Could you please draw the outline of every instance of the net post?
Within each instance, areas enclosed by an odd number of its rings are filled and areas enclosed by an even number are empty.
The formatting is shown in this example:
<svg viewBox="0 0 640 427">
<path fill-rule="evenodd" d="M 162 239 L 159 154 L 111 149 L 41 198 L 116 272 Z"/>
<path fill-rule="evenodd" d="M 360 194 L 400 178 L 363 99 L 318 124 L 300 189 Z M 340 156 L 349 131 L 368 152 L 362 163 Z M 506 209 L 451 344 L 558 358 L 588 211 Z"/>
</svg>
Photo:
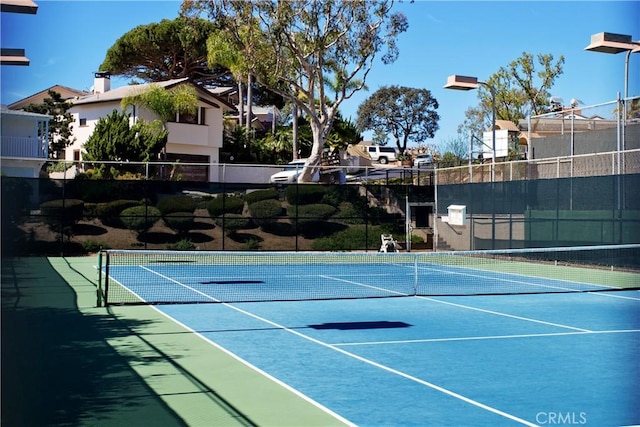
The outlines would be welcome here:
<svg viewBox="0 0 640 427">
<path fill-rule="evenodd" d="M 96 294 L 97 292 L 97 307 L 102 307 L 103 305 L 102 284 L 101 279 L 102 281 L 102 249 L 98 251 L 97 260 L 98 274 Z"/>
<path fill-rule="evenodd" d="M 417 254 L 413 256 L 414 260 L 414 296 L 418 296 L 418 256 Z"/>
<path fill-rule="evenodd" d="M 109 274 L 110 256 L 108 251 L 105 251 L 105 271 L 104 278 L 105 280 L 104 285 L 104 289 L 103 300 L 104 306 L 107 306 L 108 302 L 109 280 Z"/>
</svg>

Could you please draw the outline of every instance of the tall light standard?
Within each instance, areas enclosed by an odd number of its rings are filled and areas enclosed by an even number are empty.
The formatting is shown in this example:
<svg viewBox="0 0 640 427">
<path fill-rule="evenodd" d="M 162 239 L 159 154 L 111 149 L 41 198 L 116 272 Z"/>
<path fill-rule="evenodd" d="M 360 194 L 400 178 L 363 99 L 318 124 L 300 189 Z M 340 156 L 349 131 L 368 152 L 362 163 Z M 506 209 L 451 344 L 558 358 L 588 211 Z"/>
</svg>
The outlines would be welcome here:
<svg viewBox="0 0 640 427">
<path fill-rule="evenodd" d="M 491 181 L 492 193 L 494 192 L 495 175 L 496 141 L 496 92 L 494 87 L 486 82 L 480 81 L 476 77 L 452 75 L 447 78 L 447 82 L 444 86 L 445 89 L 451 89 L 468 91 L 469 90 L 476 89 L 481 85 L 482 85 L 488 88 L 491 94 L 492 100 L 492 152 L 491 175 Z M 491 248 L 495 250 L 496 236 L 496 224 L 495 201 L 495 194 L 492 194 L 492 232 Z"/>
<path fill-rule="evenodd" d="M 626 52 L 624 76 L 624 105 L 622 118 L 623 122 L 622 141 L 622 145 L 621 149 L 625 151 L 625 135 L 624 128 L 626 124 L 626 116 L 627 112 L 626 101 L 628 97 L 628 78 L 629 58 L 632 53 L 640 53 L 640 41 L 633 41 L 632 36 L 612 33 L 603 32 L 591 35 L 591 43 L 584 49 L 589 51 L 602 53 L 615 54 Z"/>
<path fill-rule="evenodd" d="M 632 36 L 612 33 L 603 32 L 591 35 L 591 43 L 584 50 L 602 53 L 615 54 L 623 52 L 627 52 L 625 62 L 624 91 L 625 100 L 628 96 L 628 66 L 630 54 L 640 52 L 640 41 L 632 41 Z"/>
<path fill-rule="evenodd" d="M 486 82 L 480 81 L 475 77 L 455 75 L 452 75 L 447 78 L 447 82 L 444 86 L 445 89 L 453 89 L 466 91 L 476 89 L 481 85 L 482 85 L 488 88 L 491 94 L 492 100 L 492 153 L 491 176 L 491 181 L 494 182 L 495 178 L 495 172 L 496 140 L 496 92 L 494 87 Z"/>
</svg>

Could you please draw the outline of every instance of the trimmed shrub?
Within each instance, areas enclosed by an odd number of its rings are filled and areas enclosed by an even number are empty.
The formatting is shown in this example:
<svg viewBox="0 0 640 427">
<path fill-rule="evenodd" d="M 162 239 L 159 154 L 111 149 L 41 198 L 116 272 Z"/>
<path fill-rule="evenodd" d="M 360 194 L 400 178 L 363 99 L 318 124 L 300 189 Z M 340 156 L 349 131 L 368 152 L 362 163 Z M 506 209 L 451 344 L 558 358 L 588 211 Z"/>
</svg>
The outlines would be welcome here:
<svg viewBox="0 0 640 427">
<path fill-rule="evenodd" d="M 298 221 L 311 220 L 320 220 L 328 218 L 336 212 L 336 208 L 330 205 L 324 204 L 310 204 L 306 205 L 290 206 L 287 210 L 287 215 L 293 220 L 298 218 Z"/>
<path fill-rule="evenodd" d="M 178 233 L 186 233 L 190 230 L 194 228 L 195 218 L 193 212 L 172 212 L 163 216 L 164 220 L 168 227 L 169 227 Z"/>
<path fill-rule="evenodd" d="M 230 234 L 235 232 L 239 230 L 249 228 L 251 221 L 251 219 L 244 216 L 240 214 L 228 214 L 223 217 L 219 217 L 215 219 L 215 224 L 219 227 L 223 228 L 226 234 Z"/>
<path fill-rule="evenodd" d="M 365 220 L 361 212 L 358 211 L 352 203 L 348 202 L 342 202 L 338 207 L 337 211 L 332 218 L 338 221 L 349 224 L 362 224 Z"/>
<path fill-rule="evenodd" d="M 379 249 L 380 243 L 380 234 L 386 234 L 382 227 L 374 226 L 365 227 L 363 226 L 353 226 L 327 237 L 318 238 L 312 244 L 312 249 L 326 251 L 358 250 L 371 249 Z"/>
<path fill-rule="evenodd" d="M 158 202 L 156 206 L 160 211 L 164 215 L 177 212 L 194 212 L 196 208 L 196 200 L 190 196 L 182 195 L 176 195 L 174 196 L 169 196 L 161 198 Z"/>
<path fill-rule="evenodd" d="M 222 214 L 237 213 L 242 213 L 244 206 L 244 201 L 241 197 L 233 196 L 222 195 L 211 200 L 206 204 L 206 208 L 210 215 L 210 216 L 215 217 L 221 216 Z"/>
<path fill-rule="evenodd" d="M 281 216 L 283 212 L 282 204 L 276 200 L 270 199 L 268 200 L 263 200 L 249 205 L 249 211 L 253 219 L 260 227 L 264 227 L 276 221 L 277 217 Z"/>
<path fill-rule="evenodd" d="M 144 232 L 150 228 L 161 218 L 161 214 L 159 210 L 152 206 L 144 207 L 146 206 L 136 206 L 125 209 L 121 212 L 120 219 L 127 228 L 135 231 L 138 233 Z"/>
<path fill-rule="evenodd" d="M 271 199 L 279 199 L 279 193 L 277 189 L 273 188 L 268 188 L 270 189 L 258 190 L 250 192 L 245 195 L 244 199 L 247 204 L 251 204 L 259 201 Z"/>
<path fill-rule="evenodd" d="M 83 218 L 84 205 L 84 201 L 76 199 L 59 199 L 45 202 L 40 205 L 41 214 L 45 223 L 52 226 L 70 226 L 76 223 Z"/>
<path fill-rule="evenodd" d="M 306 184 L 302 185 L 291 185 L 286 187 L 285 194 L 287 202 L 292 205 L 299 205 L 319 203 L 321 202 L 326 192 L 325 188 L 319 185 Z"/>
<path fill-rule="evenodd" d="M 103 224 L 110 226 L 122 226 L 122 224 L 119 217 L 121 212 L 125 209 L 141 205 L 141 201 L 131 200 L 115 200 L 110 202 L 97 204 L 96 211 L 96 216 L 100 219 Z"/>
</svg>

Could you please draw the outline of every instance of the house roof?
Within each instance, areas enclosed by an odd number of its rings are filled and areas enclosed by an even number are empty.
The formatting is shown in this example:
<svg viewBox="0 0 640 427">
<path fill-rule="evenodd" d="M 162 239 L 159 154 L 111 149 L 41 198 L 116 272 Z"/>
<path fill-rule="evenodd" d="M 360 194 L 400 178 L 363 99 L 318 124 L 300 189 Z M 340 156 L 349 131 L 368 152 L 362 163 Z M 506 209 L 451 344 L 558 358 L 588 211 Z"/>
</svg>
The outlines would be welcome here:
<svg viewBox="0 0 640 427">
<path fill-rule="evenodd" d="M 102 93 L 94 93 L 73 101 L 73 105 L 84 105 L 96 103 L 119 101 L 128 96 L 134 95 L 139 92 L 143 91 L 153 85 L 168 89 L 184 83 L 188 83 L 188 78 L 182 78 L 180 79 L 174 79 L 161 82 L 145 83 L 146 84 L 124 86 L 106 91 Z M 200 95 L 201 100 L 205 101 L 218 108 L 221 108 L 226 111 L 231 111 L 236 110 L 234 106 L 228 103 L 223 99 L 207 90 L 193 84 Z"/>
<path fill-rule="evenodd" d="M 516 124 L 511 121 L 507 120 L 496 120 L 495 125 L 496 123 L 496 129 L 499 130 L 506 130 L 510 131 L 519 132 L 520 130 L 517 126 Z"/>
<path fill-rule="evenodd" d="M 0 110 L 0 114 L 5 115 L 24 117 L 28 117 L 46 119 L 50 119 L 54 116 L 44 114 L 28 112 L 21 110 L 11 110 L 7 108 L 3 107 Z"/>
<path fill-rule="evenodd" d="M 39 104 L 43 103 L 45 98 L 49 97 L 48 93 L 50 90 L 59 93 L 63 99 L 68 100 L 74 98 L 88 95 L 88 92 L 60 85 L 56 85 L 41 91 L 8 105 L 8 108 L 14 110 L 22 109 L 28 105 L 33 104 Z"/>
</svg>

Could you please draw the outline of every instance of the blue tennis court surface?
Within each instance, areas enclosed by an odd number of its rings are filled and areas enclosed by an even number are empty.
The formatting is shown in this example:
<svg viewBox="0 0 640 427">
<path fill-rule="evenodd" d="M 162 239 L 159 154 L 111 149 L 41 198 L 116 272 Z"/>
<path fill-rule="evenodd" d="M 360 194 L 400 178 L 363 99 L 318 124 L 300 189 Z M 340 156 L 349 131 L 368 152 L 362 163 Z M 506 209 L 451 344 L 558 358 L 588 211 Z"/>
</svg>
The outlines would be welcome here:
<svg viewBox="0 0 640 427">
<path fill-rule="evenodd" d="M 176 302 L 156 306 L 162 313 L 261 372 L 312 401 L 345 423 L 363 426 L 439 426 L 568 425 L 621 426 L 640 425 L 640 296 L 637 273 L 581 268 L 511 264 L 471 265 L 462 265 L 402 262 L 359 265 L 304 265 L 255 263 L 251 265 L 197 265 L 165 263 L 113 265 L 109 273 L 112 298 L 147 303 Z M 614 286 L 635 289 L 610 291 Z M 214 304 L 186 304 L 192 302 L 218 302 Z M 401 296 L 397 298 L 361 298 Z"/>
<path fill-rule="evenodd" d="M 639 387 L 640 369 L 637 356 L 640 350 L 640 294 L 636 291 L 627 292 L 582 294 L 379 299 L 202 305 L 158 306 L 161 311 L 252 365 L 288 385 L 351 423 L 364 426 L 401 425 L 543 425 L 554 419 L 599 426 L 634 425 L 640 423 Z"/>
</svg>

